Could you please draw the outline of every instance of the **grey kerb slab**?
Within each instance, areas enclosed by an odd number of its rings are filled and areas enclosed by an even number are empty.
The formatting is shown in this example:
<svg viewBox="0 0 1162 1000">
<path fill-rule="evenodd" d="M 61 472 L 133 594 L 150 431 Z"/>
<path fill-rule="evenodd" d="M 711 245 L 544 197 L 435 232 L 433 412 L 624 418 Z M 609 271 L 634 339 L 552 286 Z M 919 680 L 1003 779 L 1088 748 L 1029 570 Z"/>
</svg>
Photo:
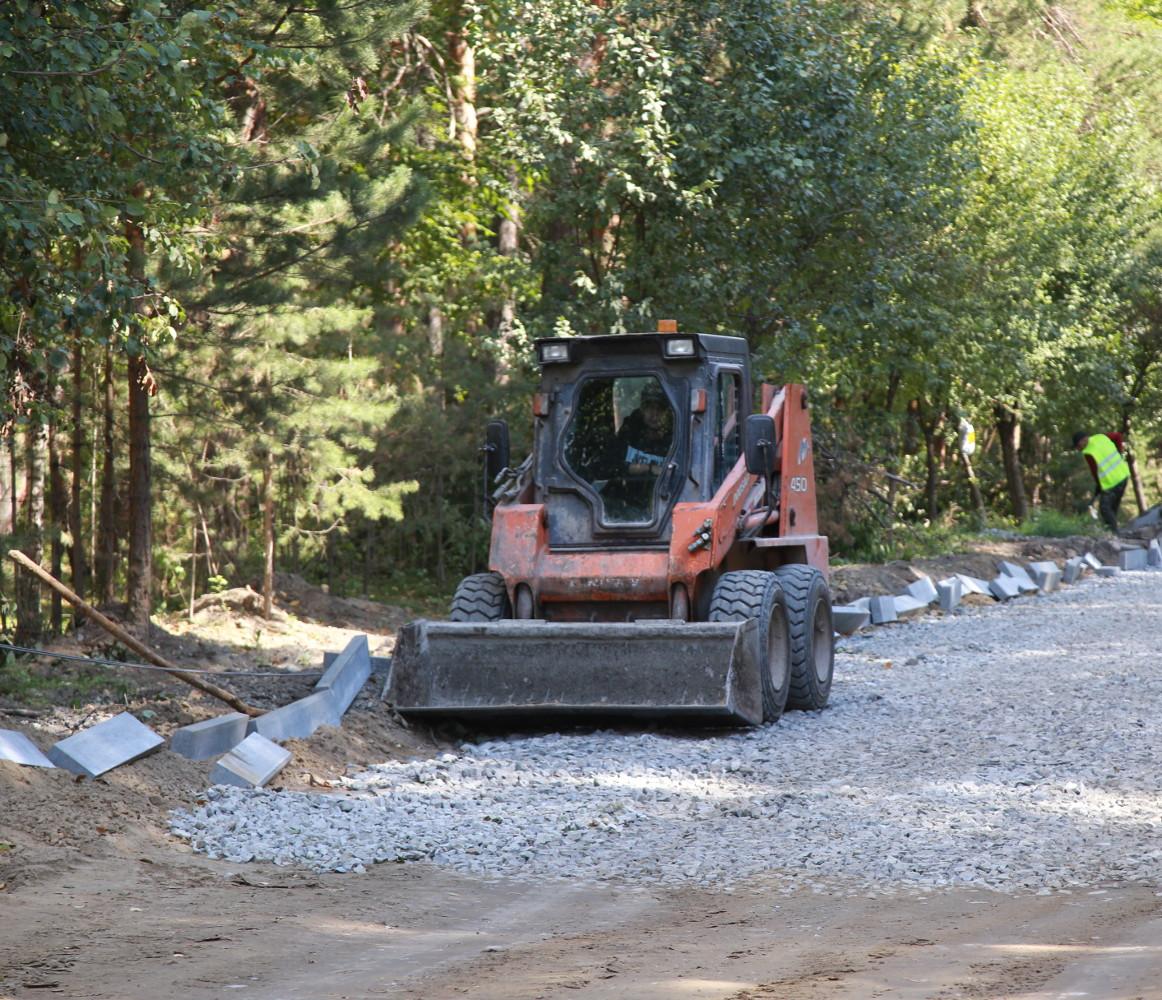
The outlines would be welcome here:
<svg viewBox="0 0 1162 1000">
<path fill-rule="evenodd" d="M 894 604 L 897 617 L 908 614 L 927 609 L 930 602 L 919 598 L 907 593 L 894 597 Z"/>
<path fill-rule="evenodd" d="M 11 730 L 0 730 L 0 760 L 10 761 L 21 765 L 52 768 L 56 767 L 50 759 L 23 733 Z"/>
<path fill-rule="evenodd" d="M 337 709 L 333 693 L 329 688 L 314 693 L 280 708 L 248 721 L 248 733 L 258 733 L 271 740 L 277 741 L 310 737 L 321 725 L 339 725 L 341 714 Z"/>
<path fill-rule="evenodd" d="M 1021 589 L 1017 579 L 1009 575 L 1000 574 L 990 584 L 990 589 L 994 597 L 1002 601 L 1010 600 L 1019 596 Z"/>
<path fill-rule="evenodd" d="M 204 760 L 226 752 L 244 740 L 247 734 L 249 717 L 242 713 L 234 712 L 186 726 L 175 731 L 171 738 L 171 750 L 193 760 Z"/>
<path fill-rule="evenodd" d="M 993 597 L 992 593 L 989 587 L 989 582 L 981 579 L 961 574 L 956 574 L 956 578 L 962 583 L 964 593 Z"/>
<path fill-rule="evenodd" d="M 1066 561 L 1063 573 L 1063 582 L 1067 584 L 1072 584 L 1081 578 L 1087 565 L 1082 557 L 1078 556 L 1070 559 Z"/>
<path fill-rule="evenodd" d="M 868 624 L 870 620 L 870 612 L 867 608 L 863 608 L 853 605 L 836 605 L 831 608 L 833 629 L 840 634 L 849 635 Z"/>
<path fill-rule="evenodd" d="M 77 774 L 94 778 L 118 766 L 139 759 L 164 744 L 164 739 L 129 713 L 123 713 L 58 742 L 48 752 L 48 756 L 56 765 Z"/>
<path fill-rule="evenodd" d="M 1153 568 L 1162 568 L 1162 548 L 1157 539 L 1151 539 L 1147 554 L 1147 561 L 1149 566 Z"/>
<path fill-rule="evenodd" d="M 1148 566 L 1148 556 L 1146 550 L 1136 548 L 1124 550 L 1119 553 L 1119 566 L 1122 570 L 1129 571 L 1145 570 Z"/>
<path fill-rule="evenodd" d="M 884 624 L 896 621 L 895 599 L 890 596 L 878 596 L 870 599 L 869 610 L 872 624 Z"/>
<path fill-rule="evenodd" d="M 1029 570 L 1034 580 L 1039 587 L 1042 593 L 1049 593 L 1059 589 L 1062 578 L 1062 572 L 1055 562 L 1049 561 L 1033 562 L 1029 566 Z"/>
<path fill-rule="evenodd" d="M 252 733 L 217 762 L 210 776 L 210 783 L 215 784 L 227 784 L 247 788 L 262 787 L 283 769 L 293 756 L 290 752 L 258 733 Z"/>
<path fill-rule="evenodd" d="M 961 603 L 963 595 L 963 583 L 956 575 L 937 582 L 939 606 L 944 611 L 952 611 Z"/>
<path fill-rule="evenodd" d="M 1085 563 L 1095 570 L 1101 568 L 1103 564 L 1101 562 L 1092 552 L 1087 552 L 1082 557 Z"/>
<path fill-rule="evenodd" d="M 923 576 L 906 587 L 904 593 L 926 604 L 930 604 L 938 600 L 938 590 L 929 576 Z"/>
<path fill-rule="evenodd" d="M 1018 585 L 1020 592 L 1034 592 L 1040 589 L 1024 567 L 1018 564 L 1002 560 L 998 565 L 999 573 L 1015 580 Z"/>
<path fill-rule="evenodd" d="M 371 675 L 371 660 L 366 635 L 359 635 L 352 638 L 342 652 L 334 659 L 316 685 L 317 690 L 331 690 L 334 706 L 340 715 L 346 712 Z"/>
</svg>

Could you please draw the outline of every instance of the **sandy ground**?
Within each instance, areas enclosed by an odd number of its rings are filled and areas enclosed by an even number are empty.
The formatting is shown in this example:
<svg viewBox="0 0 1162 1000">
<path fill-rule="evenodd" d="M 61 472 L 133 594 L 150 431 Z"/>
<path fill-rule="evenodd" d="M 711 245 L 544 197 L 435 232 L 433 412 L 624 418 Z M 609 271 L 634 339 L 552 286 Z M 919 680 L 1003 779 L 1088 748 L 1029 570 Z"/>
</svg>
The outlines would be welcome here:
<svg viewBox="0 0 1162 1000">
<path fill-rule="evenodd" d="M 192 763 L 164 750 L 94 781 L 0 763 L 0 1000 L 53 995 L 72 998 L 247 997 L 270 1000 L 390 997 L 501 1000 L 588 997 L 731 1000 L 832 998 L 1014 998 L 1022 1000 L 1162 998 L 1162 886 L 1093 885 L 1065 894 L 1016 896 L 969 889 L 851 897 L 846 889 L 784 894 L 776 881 L 755 882 L 729 893 L 696 889 L 667 890 L 474 879 L 422 864 L 377 866 L 364 875 L 325 875 L 264 865 L 232 865 L 198 856 L 164 832 L 167 810 L 198 801 L 212 762 Z M 220 608 L 206 608 L 194 623 L 167 622 L 157 642 L 185 664 L 316 666 L 320 650 L 340 648 L 347 637 L 384 621 L 374 607 L 320 607 L 312 621 L 290 615 L 275 626 Z M 370 686 L 343 725 L 291 745 L 296 757 L 280 779 L 282 786 L 326 793 L 333 777 L 377 760 L 430 754 L 456 738 L 402 727 L 379 707 Z M 163 732 L 218 710 L 213 703 L 150 676 L 129 709 L 153 711 L 151 724 Z M 83 721 L 127 706 L 101 703 L 44 711 L 39 718 L 0 715 L 0 727 L 24 730 L 43 747 Z M 871 594 L 909 569 L 903 564 L 869 571 L 843 570 L 840 585 Z M 273 702 L 302 692 L 260 690 L 256 681 L 246 696 Z M 390 631 L 372 632 L 372 650 L 390 649 Z"/>
<path fill-rule="evenodd" d="M 650 891 L 473 880 L 423 866 L 379 866 L 364 876 L 318 875 L 263 866 L 231 866 L 191 856 L 176 846 L 133 833 L 112 841 L 105 856 L 84 856 L 42 872 L 36 883 L 5 894 L 0 932 L 0 996 L 22 998 L 52 994 L 71 998 L 242 997 L 282 1000 L 378 997 L 434 998 L 467 996 L 491 1000 L 579 997 L 710 998 L 1022 998 L 1089 997 L 1110 1000 L 1162 997 L 1162 899 L 1151 889 L 1110 888 L 1049 897 L 1013 896 L 966 890 L 873 899 L 809 893 L 786 896 L 760 892 Z"/>
</svg>

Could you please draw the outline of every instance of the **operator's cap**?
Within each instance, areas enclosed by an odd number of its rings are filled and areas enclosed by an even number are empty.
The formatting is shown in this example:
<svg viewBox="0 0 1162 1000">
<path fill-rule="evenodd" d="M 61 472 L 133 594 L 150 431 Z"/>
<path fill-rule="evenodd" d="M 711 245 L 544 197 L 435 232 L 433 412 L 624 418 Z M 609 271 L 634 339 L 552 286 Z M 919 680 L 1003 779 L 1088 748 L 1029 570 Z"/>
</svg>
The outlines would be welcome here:
<svg viewBox="0 0 1162 1000">
<path fill-rule="evenodd" d="M 665 392 L 661 385 L 656 379 L 651 377 L 642 388 L 640 396 L 640 405 L 655 405 L 669 407 L 669 402 Z"/>
</svg>

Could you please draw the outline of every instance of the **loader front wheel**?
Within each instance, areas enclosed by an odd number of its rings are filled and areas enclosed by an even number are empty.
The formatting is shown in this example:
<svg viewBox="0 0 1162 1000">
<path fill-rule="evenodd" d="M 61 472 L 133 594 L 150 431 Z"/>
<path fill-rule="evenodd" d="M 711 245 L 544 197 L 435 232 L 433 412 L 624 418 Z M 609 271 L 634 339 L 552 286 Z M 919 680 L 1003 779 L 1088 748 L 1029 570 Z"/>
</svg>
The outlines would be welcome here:
<svg viewBox="0 0 1162 1000">
<path fill-rule="evenodd" d="M 829 588 L 821 572 L 813 567 L 802 564 L 782 566 L 775 571 L 785 593 L 791 640 L 791 656 L 789 708 L 815 710 L 823 708 L 829 699 L 834 667 L 834 639 Z"/>
<path fill-rule="evenodd" d="M 453 597 L 449 616 L 451 621 L 466 622 L 497 621 L 512 617 L 507 591 L 503 577 L 496 573 L 480 573 L 468 576 L 460 582 Z"/>
<path fill-rule="evenodd" d="M 763 721 L 770 724 L 780 718 L 786 706 L 791 679 L 790 666 L 790 631 L 784 596 L 776 575 L 765 571 L 750 570 L 729 572 L 720 577 L 713 591 L 708 617 L 709 622 L 757 619 L 759 627 L 759 647 L 762 655 L 761 678 Z"/>
</svg>

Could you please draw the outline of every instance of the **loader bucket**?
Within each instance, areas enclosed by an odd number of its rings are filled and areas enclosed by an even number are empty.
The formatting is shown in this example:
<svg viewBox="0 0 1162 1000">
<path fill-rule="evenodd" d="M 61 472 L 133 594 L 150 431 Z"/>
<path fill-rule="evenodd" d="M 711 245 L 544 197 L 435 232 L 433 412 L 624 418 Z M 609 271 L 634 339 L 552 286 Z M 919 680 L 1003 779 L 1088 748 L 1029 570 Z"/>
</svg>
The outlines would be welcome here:
<svg viewBox="0 0 1162 1000">
<path fill-rule="evenodd" d="M 606 623 L 554 623 L 541 621 L 439 622 L 420 620 L 404 626 L 399 633 L 385 699 L 404 715 L 456 717 L 470 722 L 574 718 L 649 718 L 727 726 L 762 723 L 762 711 L 757 622 L 753 621 L 690 624 L 677 622 Z"/>
</svg>

